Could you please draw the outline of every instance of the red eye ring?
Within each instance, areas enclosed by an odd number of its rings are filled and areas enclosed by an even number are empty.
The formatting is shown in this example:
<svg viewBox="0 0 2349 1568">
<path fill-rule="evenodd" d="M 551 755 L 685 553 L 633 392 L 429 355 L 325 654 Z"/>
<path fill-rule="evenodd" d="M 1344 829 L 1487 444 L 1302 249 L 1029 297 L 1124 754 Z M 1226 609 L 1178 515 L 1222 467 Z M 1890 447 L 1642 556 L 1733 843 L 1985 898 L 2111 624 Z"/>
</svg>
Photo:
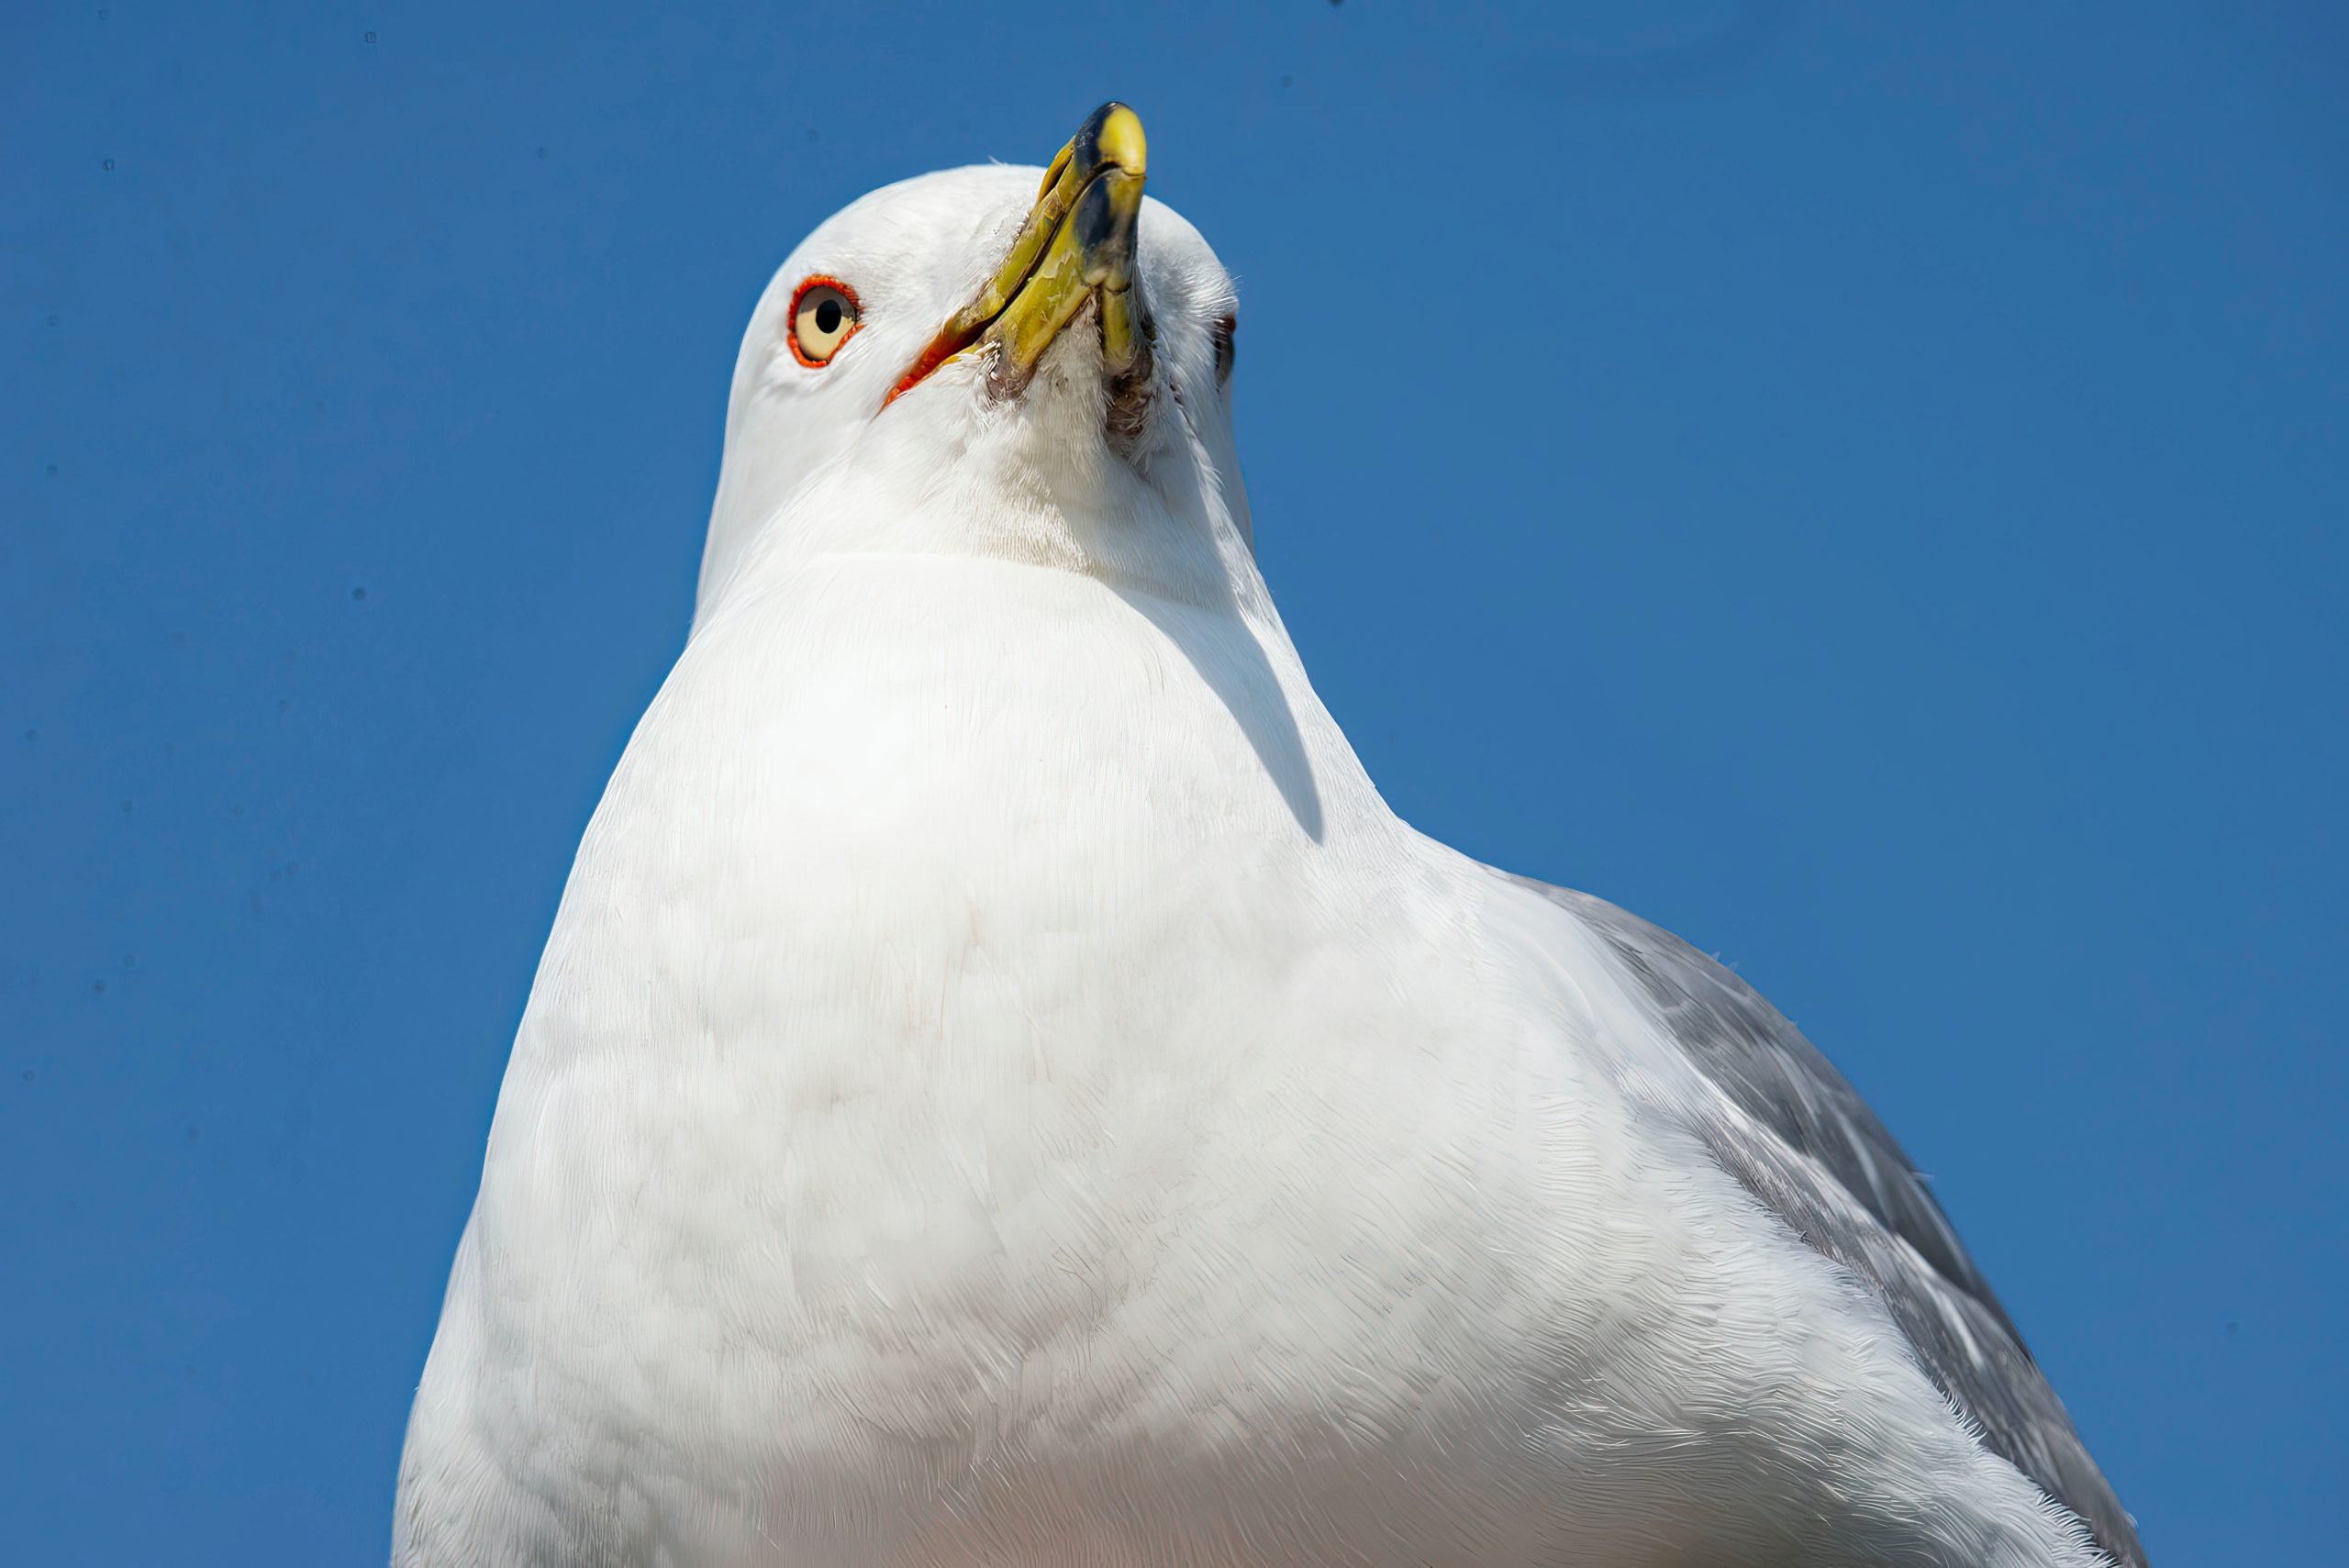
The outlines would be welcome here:
<svg viewBox="0 0 2349 1568">
<path fill-rule="evenodd" d="M 785 323 L 785 338 L 795 359 L 806 369 L 819 370 L 826 367 L 862 326 L 862 305 L 854 290 L 840 278 L 818 272 L 804 279 L 796 287 Z M 822 359 L 812 357 L 800 342 L 799 319 L 807 295 L 819 288 L 839 295 L 846 302 L 851 317 L 846 330 L 835 340 Z"/>
</svg>

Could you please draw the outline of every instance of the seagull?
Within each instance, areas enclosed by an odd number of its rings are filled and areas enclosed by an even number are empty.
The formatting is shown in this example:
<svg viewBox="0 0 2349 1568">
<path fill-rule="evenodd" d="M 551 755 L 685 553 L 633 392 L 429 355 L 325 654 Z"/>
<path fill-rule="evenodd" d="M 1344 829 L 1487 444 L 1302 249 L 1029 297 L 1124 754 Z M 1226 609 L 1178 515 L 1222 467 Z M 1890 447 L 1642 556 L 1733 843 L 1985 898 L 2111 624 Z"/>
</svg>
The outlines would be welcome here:
<svg viewBox="0 0 2349 1568">
<path fill-rule="evenodd" d="M 739 350 L 692 631 L 586 828 L 518 1033 L 401 1458 L 391 1558 L 399 1568 L 1702 1568 L 1720 1565 L 2143 1566 L 2133 1524 L 1912 1162 L 1845 1080 L 1767 1001 L 1678 939 L 1593 896 L 1497 872 L 1417 832 L 1391 812 L 1312 687 L 1259 571 L 1233 433 L 1234 284 L 1197 230 L 1144 192 L 1147 144 L 1134 111 L 1106 104 L 1045 168 L 963 167 L 878 189 L 815 228 L 765 289 Z"/>
</svg>

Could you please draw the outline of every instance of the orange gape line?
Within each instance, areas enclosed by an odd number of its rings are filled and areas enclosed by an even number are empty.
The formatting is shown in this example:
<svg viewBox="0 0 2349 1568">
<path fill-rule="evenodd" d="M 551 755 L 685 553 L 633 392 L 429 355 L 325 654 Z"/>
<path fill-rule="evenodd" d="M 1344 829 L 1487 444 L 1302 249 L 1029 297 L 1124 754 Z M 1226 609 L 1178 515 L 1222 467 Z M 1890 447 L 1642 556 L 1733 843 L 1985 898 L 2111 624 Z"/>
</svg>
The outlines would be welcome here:
<svg viewBox="0 0 2349 1568">
<path fill-rule="evenodd" d="M 906 373 L 885 398 L 884 407 L 924 380 L 946 361 L 975 341 L 979 334 L 976 330 L 957 333 L 950 328 L 940 332 L 915 360 Z"/>
</svg>

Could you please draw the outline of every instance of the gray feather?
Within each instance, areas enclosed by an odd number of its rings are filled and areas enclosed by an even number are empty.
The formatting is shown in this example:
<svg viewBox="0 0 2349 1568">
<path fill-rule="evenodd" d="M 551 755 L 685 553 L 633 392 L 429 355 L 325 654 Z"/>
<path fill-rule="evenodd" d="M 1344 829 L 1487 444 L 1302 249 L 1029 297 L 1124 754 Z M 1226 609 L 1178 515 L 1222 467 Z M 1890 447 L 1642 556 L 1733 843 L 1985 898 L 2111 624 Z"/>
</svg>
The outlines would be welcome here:
<svg viewBox="0 0 2349 1568">
<path fill-rule="evenodd" d="M 2144 1568 L 2146 1560 L 2132 1522 L 2011 1321 L 1899 1144 L 1844 1078 L 1787 1019 L 1737 976 L 1667 932 L 1590 895 L 1511 877 L 1567 909 L 1605 942 L 1655 1007 L 1692 1062 L 1722 1093 L 1721 1111 L 1695 1129 L 1718 1162 L 1811 1247 L 1850 1271 L 1882 1300 L 1930 1378 L 1978 1426 L 1983 1442 L 2082 1518 L 2100 1545 L 2127 1568 Z"/>
</svg>

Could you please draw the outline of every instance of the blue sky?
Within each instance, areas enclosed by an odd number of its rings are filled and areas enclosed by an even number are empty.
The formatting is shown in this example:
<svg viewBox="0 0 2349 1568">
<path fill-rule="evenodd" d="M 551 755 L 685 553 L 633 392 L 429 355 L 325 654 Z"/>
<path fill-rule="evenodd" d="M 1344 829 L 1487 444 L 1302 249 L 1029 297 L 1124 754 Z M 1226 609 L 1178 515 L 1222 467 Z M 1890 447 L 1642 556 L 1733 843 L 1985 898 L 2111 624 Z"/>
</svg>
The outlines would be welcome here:
<svg viewBox="0 0 2349 1568">
<path fill-rule="evenodd" d="M 2349 673 L 2349 22 L 2321 4 L 1854 6 L 1752 5 L 1076 6 L 229 6 L 17 3 L 0 34 L 0 1514 L 27 1564 L 379 1562 L 398 1442 L 511 1035 L 576 839 L 629 728 L 683 639 L 739 331 L 769 272 L 815 221 L 877 183 L 951 163 L 1044 159 L 1099 98 L 1127 97 L 1151 128 L 1152 190 L 1198 223 L 1241 280 L 1238 413 L 1264 567 L 1323 695 L 1403 815 L 1486 860 L 1606 894 L 1723 954 L 1813 1034 L 1928 1169 L 2165 1565 L 2294 1559 L 2349 1529 L 2343 1341 Z"/>
</svg>

